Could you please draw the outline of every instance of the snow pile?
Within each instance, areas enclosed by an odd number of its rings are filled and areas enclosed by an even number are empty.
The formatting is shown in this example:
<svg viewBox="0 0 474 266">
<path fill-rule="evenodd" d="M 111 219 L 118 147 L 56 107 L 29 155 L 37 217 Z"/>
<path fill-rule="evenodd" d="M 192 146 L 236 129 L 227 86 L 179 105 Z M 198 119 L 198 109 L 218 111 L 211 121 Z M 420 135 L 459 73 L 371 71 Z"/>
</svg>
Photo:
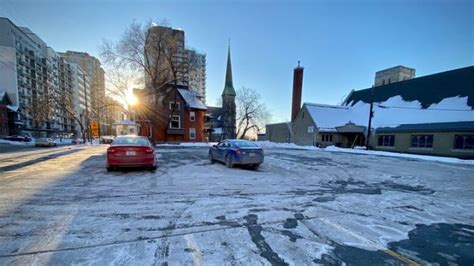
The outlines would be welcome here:
<svg viewBox="0 0 474 266">
<path fill-rule="evenodd" d="M 384 102 L 378 103 L 374 103 L 374 117 L 372 121 L 373 128 L 384 127 L 394 127 L 404 124 L 451 122 L 468 121 L 474 121 L 474 112 L 467 103 L 469 97 L 461 97 L 457 96 L 443 99 L 440 103 L 430 105 L 428 108 L 424 109 L 419 101 L 406 101 L 400 96 L 394 96 Z M 310 114 L 319 129 L 333 129 L 351 122 L 357 125 L 363 126 L 367 126 L 370 104 L 359 102 L 351 107 L 350 104 L 346 106 L 337 106 L 318 104 L 305 103 Z"/>
<path fill-rule="evenodd" d="M 154 145 L 157 147 L 177 147 L 175 146 L 184 147 L 208 147 L 218 143 L 213 143 L 195 142 L 182 142 L 184 143 L 168 144 L 170 143 L 158 144 Z"/>
<path fill-rule="evenodd" d="M 254 143 L 263 148 L 275 148 L 290 149 L 294 149 L 313 150 L 320 150 L 322 149 L 312 146 L 303 146 L 297 145 L 293 143 L 277 143 L 269 141 L 257 141 Z"/>
<path fill-rule="evenodd" d="M 366 150 L 360 149 L 363 147 L 358 147 L 357 149 L 341 148 L 333 146 L 329 146 L 322 150 L 333 152 L 341 152 L 359 154 L 382 156 L 396 157 L 416 159 L 431 161 L 438 162 L 452 163 L 456 163 L 469 164 L 474 165 L 474 160 L 466 160 L 455 158 L 447 157 L 443 157 L 424 155 L 418 155 L 412 154 L 400 153 L 381 151 Z"/>
<path fill-rule="evenodd" d="M 29 142 L 12 141 L 1 139 L 0 140 L 0 144 L 7 144 L 21 146 L 34 146 L 35 144 L 34 140 L 33 140 Z"/>
</svg>

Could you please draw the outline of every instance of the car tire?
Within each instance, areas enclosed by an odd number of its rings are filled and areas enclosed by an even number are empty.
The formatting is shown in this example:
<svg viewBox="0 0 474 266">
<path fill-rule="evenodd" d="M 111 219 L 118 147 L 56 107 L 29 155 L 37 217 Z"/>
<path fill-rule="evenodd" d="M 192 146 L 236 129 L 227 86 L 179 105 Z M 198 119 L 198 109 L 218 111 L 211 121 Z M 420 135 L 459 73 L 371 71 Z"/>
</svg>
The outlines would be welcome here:
<svg viewBox="0 0 474 266">
<path fill-rule="evenodd" d="M 252 165 L 251 166 L 252 171 L 253 170 L 257 170 L 259 168 L 260 164 L 254 164 Z"/>
<path fill-rule="evenodd" d="M 157 170 L 157 166 L 151 166 L 149 170 L 151 170 L 149 171 L 153 173 Z"/>
<path fill-rule="evenodd" d="M 106 167 L 107 171 L 108 172 L 114 171 L 113 170 L 113 168 L 111 167 Z"/>
<path fill-rule="evenodd" d="M 215 162 L 215 160 L 214 160 L 212 152 L 209 152 L 209 158 L 210 164 L 214 164 Z"/>
<path fill-rule="evenodd" d="M 227 155 L 225 159 L 225 164 L 227 168 L 233 168 L 232 155 Z"/>
<path fill-rule="evenodd" d="M 35 147 L 39 147 L 39 145 L 37 144 L 35 144 Z"/>
</svg>

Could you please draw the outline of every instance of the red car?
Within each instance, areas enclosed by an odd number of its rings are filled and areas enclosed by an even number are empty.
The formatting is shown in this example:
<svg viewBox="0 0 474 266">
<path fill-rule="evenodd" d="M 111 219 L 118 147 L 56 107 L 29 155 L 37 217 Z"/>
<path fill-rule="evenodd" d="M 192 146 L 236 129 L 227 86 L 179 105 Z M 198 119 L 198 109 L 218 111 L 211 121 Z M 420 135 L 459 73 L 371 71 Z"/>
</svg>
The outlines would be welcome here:
<svg viewBox="0 0 474 266">
<path fill-rule="evenodd" d="M 106 165 L 107 171 L 111 171 L 119 167 L 146 167 L 153 171 L 155 171 L 157 167 L 155 149 L 146 137 L 136 136 L 120 136 L 115 138 L 111 145 L 107 150 L 107 154 Z"/>
</svg>

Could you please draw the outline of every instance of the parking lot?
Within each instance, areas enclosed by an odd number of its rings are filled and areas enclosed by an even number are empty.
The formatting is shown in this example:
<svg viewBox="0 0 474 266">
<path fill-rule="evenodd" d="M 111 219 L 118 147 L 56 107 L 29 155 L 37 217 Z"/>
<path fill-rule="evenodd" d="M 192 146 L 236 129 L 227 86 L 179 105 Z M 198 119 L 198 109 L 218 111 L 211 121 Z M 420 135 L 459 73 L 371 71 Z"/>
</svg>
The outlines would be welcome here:
<svg viewBox="0 0 474 266">
<path fill-rule="evenodd" d="M 105 172 L 105 145 L 64 147 L 44 150 L 32 155 L 20 151 L 0 155 L 0 264 L 89 264 L 228 265 L 343 264 L 369 265 L 373 264 L 412 265 L 430 263 L 470 265 L 474 264 L 474 165 L 440 163 L 402 158 L 317 151 L 271 148 L 265 149 L 265 161 L 257 171 L 240 168 L 227 169 L 222 163 L 208 163 L 208 149 L 203 147 L 158 147 L 157 153 L 160 168 L 154 173 L 147 171 Z"/>
</svg>

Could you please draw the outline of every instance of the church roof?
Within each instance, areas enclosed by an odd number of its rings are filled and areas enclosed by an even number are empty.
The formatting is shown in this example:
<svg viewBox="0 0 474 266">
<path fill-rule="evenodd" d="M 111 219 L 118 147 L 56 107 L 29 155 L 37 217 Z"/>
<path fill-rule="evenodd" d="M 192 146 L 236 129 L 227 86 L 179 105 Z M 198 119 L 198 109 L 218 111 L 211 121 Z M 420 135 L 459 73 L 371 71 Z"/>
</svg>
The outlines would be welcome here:
<svg viewBox="0 0 474 266">
<path fill-rule="evenodd" d="M 232 71 L 231 62 L 230 49 L 230 45 L 228 48 L 228 54 L 227 63 L 226 74 L 225 85 L 224 89 L 222 93 L 222 96 L 226 95 L 231 96 L 236 96 L 236 94 L 235 90 L 233 86 Z"/>
<path fill-rule="evenodd" d="M 437 104 L 444 99 L 452 97 L 467 97 L 467 104 L 474 110 L 474 66 L 462 68 L 434 74 L 375 87 L 374 88 L 374 102 L 384 102 L 393 97 L 399 96 L 405 101 L 420 101 L 422 108 L 426 108 L 433 104 Z M 345 99 L 343 105 L 349 106 L 353 106 L 359 102 L 370 103 L 371 99 L 371 93 L 372 87 L 357 91 L 352 91 L 350 95 Z"/>
</svg>

